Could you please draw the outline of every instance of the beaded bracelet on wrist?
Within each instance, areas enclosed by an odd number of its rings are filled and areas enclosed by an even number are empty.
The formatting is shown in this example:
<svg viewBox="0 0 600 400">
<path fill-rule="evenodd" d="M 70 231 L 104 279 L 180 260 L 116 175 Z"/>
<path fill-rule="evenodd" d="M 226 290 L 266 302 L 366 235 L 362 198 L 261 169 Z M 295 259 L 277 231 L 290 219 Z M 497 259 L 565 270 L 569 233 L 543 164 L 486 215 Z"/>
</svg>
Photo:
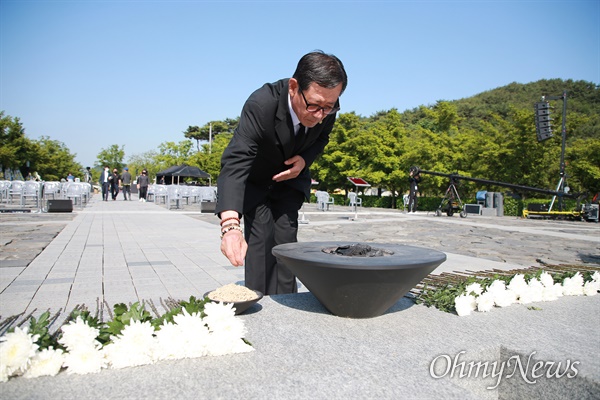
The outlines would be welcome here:
<svg viewBox="0 0 600 400">
<path fill-rule="evenodd" d="M 237 221 L 238 225 L 240 223 L 240 219 L 236 217 L 228 217 L 230 218 L 226 218 L 221 221 L 220 225 L 223 226 L 224 226 L 225 222 L 232 220 L 233 220 Z"/>
<path fill-rule="evenodd" d="M 237 230 L 243 234 L 243 230 L 239 225 L 233 224 L 221 230 L 221 234 L 220 236 L 221 240 L 223 238 L 225 234 L 232 230 Z"/>
<path fill-rule="evenodd" d="M 231 226 L 240 226 L 240 223 L 235 221 L 232 222 L 224 225 L 221 225 L 221 230 L 222 230 Z"/>
</svg>

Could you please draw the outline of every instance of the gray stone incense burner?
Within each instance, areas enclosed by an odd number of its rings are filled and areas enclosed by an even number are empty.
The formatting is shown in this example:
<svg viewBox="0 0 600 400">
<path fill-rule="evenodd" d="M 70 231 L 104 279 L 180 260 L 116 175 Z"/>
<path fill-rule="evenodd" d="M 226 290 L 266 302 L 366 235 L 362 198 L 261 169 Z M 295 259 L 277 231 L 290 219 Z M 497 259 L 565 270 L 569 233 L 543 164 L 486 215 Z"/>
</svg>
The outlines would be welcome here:
<svg viewBox="0 0 600 400">
<path fill-rule="evenodd" d="M 273 253 L 280 263 L 286 266 L 331 313 L 341 317 L 364 318 L 379 317 L 437 267 L 447 259 L 445 254 L 435 250 L 399 244 L 370 243 L 366 244 L 359 244 L 352 242 L 299 242 L 280 245 L 273 248 Z"/>
</svg>

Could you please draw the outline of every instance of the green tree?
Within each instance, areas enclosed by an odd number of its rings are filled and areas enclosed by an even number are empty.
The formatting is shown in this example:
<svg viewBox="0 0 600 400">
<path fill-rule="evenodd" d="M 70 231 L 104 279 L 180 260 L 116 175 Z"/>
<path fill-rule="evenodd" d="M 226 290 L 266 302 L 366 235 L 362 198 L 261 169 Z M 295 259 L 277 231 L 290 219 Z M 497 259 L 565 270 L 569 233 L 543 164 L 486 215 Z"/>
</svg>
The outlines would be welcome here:
<svg viewBox="0 0 600 400">
<path fill-rule="evenodd" d="M 229 133 L 222 133 L 215 137 L 212 144 L 212 150 L 209 149 L 209 144 L 203 144 L 200 152 L 197 153 L 190 156 L 189 160 L 189 164 L 198 167 L 211 175 L 211 183 L 214 185 L 220 173 L 221 167 L 220 161 L 223 153 L 232 138 L 233 134 Z"/>
<path fill-rule="evenodd" d="M 129 157 L 127 165 L 132 176 L 136 177 L 140 175 L 143 169 L 146 169 L 149 177 L 154 177 L 159 170 L 157 158 L 158 158 L 158 154 L 155 150 L 151 150 L 140 154 L 136 154 Z"/>
<path fill-rule="evenodd" d="M 596 139 L 586 138 L 574 140 L 566 151 L 567 166 L 566 168 L 569 185 L 574 192 L 587 192 L 591 194 L 590 199 L 597 193 L 600 193 L 600 141 Z"/>
<path fill-rule="evenodd" d="M 406 134 L 406 128 L 397 109 L 392 109 L 373 123 L 368 125 L 367 131 L 362 135 L 358 135 L 361 139 L 357 148 L 359 158 L 362 160 L 364 171 L 368 181 L 375 186 L 380 186 L 390 190 L 392 197 L 392 207 L 396 208 L 397 195 L 401 194 L 407 186 L 406 177 L 408 168 L 404 168 L 401 162 L 403 152 L 402 139 Z"/>
<path fill-rule="evenodd" d="M 100 168 L 107 166 L 111 169 L 115 168 L 120 171 L 125 167 L 124 160 L 125 155 L 124 146 L 119 146 L 114 144 L 109 147 L 101 149 L 100 153 L 97 156 L 97 162 L 96 166 Z"/>
<path fill-rule="evenodd" d="M 212 121 L 201 127 L 195 126 L 189 126 L 187 130 L 184 133 L 185 138 L 196 140 L 197 151 L 201 151 L 200 143 L 202 141 L 208 142 L 215 139 L 217 135 L 224 133 L 233 133 L 239 122 L 239 117 L 235 119 L 230 119 L 228 118 L 223 121 Z M 209 149 L 210 151 L 210 144 Z"/>
<path fill-rule="evenodd" d="M 75 162 L 75 155 L 70 153 L 69 148 L 63 143 L 57 140 L 53 140 L 46 136 L 42 136 L 40 139 L 32 141 L 32 147 L 33 151 L 30 155 L 31 160 L 31 170 L 36 172 L 46 181 L 56 181 L 66 178 L 70 172 L 77 178 L 83 180 L 84 176 L 81 164 Z"/>
<path fill-rule="evenodd" d="M 358 175 L 357 171 L 359 162 L 358 156 L 353 150 L 353 146 L 349 144 L 349 140 L 359 134 L 364 123 L 359 116 L 354 113 L 345 113 L 339 115 L 330 136 L 329 141 L 323 152 L 311 167 L 311 174 L 315 180 L 319 182 L 318 188 L 322 190 L 326 190 L 330 191 L 337 188 L 346 188 L 350 185 L 346 177 Z"/>
<path fill-rule="evenodd" d="M 207 140 L 209 139 L 205 138 L 203 133 L 198 126 L 188 126 L 188 128 L 183 132 L 185 138 L 190 139 L 196 140 L 196 142 L 197 150 L 200 151 L 200 141 L 203 140 Z"/>
<path fill-rule="evenodd" d="M 187 162 L 192 153 L 193 142 L 190 140 L 183 140 L 178 143 L 172 142 L 164 142 L 159 145 L 158 153 L 155 159 L 158 165 L 158 168 L 163 169 L 173 166 L 182 164 Z"/>
<path fill-rule="evenodd" d="M 31 142 L 25 137 L 25 132 L 19 119 L 6 116 L 4 111 L 0 111 L 0 172 L 4 173 L 5 169 L 19 170 L 24 176 L 30 171 L 26 171 L 28 158 L 31 151 Z"/>
</svg>

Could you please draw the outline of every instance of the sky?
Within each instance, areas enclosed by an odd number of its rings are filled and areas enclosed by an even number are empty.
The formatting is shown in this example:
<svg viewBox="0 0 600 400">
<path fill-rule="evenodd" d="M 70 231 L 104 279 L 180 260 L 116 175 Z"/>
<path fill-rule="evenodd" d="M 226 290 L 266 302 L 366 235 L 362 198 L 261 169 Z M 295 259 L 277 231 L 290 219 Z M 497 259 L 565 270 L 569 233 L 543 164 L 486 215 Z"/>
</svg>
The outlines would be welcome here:
<svg viewBox="0 0 600 400">
<path fill-rule="evenodd" d="M 513 83 L 527 83 L 545 79 L 574 79 L 600 84 L 600 0 L 536 1 L 521 0 L 353 1 L 216 1 L 0 0 L 0 111 L 20 120 L 30 140 L 45 136 L 65 144 L 83 167 L 96 165 L 99 152 L 115 144 L 125 149 L 125 159 L 157 149 L 162 142 L 182 142 L 187 126 L 202 126 L 211 121 L 238 117 L 247 96 L 265 83 L 291 77 L 301 56 L 316 49 L 339 56 L 348 73 L 348 86 L 340 101 L 343 112 L 354 112 L 365 117 L 394 108 L 403 111 L 443 100 L 457 100 Z"/>
</svg>

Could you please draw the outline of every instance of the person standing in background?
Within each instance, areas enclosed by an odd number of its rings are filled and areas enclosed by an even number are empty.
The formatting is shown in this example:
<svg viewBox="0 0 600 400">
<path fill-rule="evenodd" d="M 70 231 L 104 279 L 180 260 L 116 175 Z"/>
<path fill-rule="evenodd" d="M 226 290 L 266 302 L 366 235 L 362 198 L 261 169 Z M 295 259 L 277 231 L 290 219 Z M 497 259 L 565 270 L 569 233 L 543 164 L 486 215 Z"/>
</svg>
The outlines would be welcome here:
<svg viewBox="0 0 600 400">
<path fill-rule="evenodd" d="M 417 208 L 417 200 L 418 184 L 421 182 L 420 171 L 418 167 L 412 166 L 409 171 L 409 186 L 410 184 L 409 193 L 408 212 L 416 212 Z"/>
<path fill-rule="evenodd" d="M 142 202 L 146 202 L 147 192 L 149 184 L 149 179 L 148 174 L 146 169 L 144 169 L 143 171 L 142 169 L 142 174 L 138 177 L 137 182 L 137 187 L 139 191 L 139 201 Z"/>
<path fill-rule="evenodd" d="M 103 201 L 107 201 L 108 199 L 108 194 L 110 186 L 110 179 L 111 175 L 108 166 L 105 166 L 100 176 L 100 180 L 99 183 L 101 186 L 102 193 L 102 197 Z"/>
<path fill-rule="evenodd" d="M 122 187 L 123 189 L 124 200 L 131 200 L 131 185 L 132 177 L 127 167 L 125 167 L 124 170 L 123 174 L 121 176 Z"/>
<path fill-rule="evenodd" d="M 92 180 L 91 169 L 90 167 L 86 167 L 86 170 L 84 174 L 85 182 L 90 183 L 91 183 Z"/>
<path fill-rule="evenodd" d="M 110 179 L 111 185 L 111 193 L 113 201 L 116 200 L 119 192 L 119 187 L 121 182 L 121 178 L 116 168 L 114 168 L 112 173 L 109 179 Z"/>
</svg>

